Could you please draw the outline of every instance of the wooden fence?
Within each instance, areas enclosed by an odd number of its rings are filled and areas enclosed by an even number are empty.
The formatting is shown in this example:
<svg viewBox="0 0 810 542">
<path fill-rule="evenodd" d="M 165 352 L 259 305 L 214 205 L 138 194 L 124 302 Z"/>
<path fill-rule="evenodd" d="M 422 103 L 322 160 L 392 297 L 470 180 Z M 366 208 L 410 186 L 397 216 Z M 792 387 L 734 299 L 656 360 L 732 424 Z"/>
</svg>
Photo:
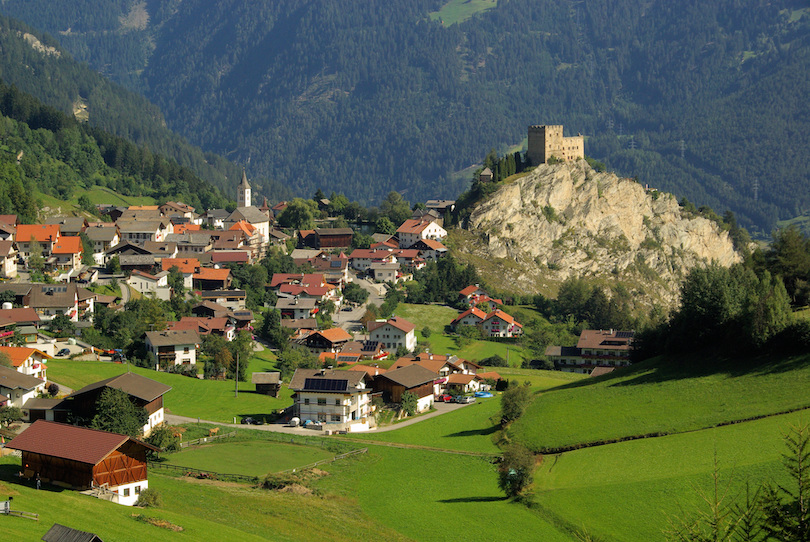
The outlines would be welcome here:
<svg viewBox="0 0 810 542">
<path fill-rule="evenodd" d="M 230 433 L 225 433 L 221 435 L 215 435 L 201 438 L 185 442 L 181 442 L 180 446 L 183 448 L 190 446 L 214 441 L 219 439 L 235 437 L 238 432 L 234 431 Z"/>
<path fill-rule="evenodd" d="M 295 473 L 295 472 L 309 469 L 314 468 L 322 464 L 329 463 L 352 456 L 365 453 L 368 451 L 368 448 L 361 448 L 363 449 L 358 449 L 342 454 L 333 457 L 333 458 L 321 460 L 304 466 L 285 470 L 279 472 L 284 473 Z"/>
<path fill-rule="evenodd" d="M 258 483 L 259 478 L 255 476 L 251 476 L 236 474 L 221 473 L 177 465 L 174 465 L 160 462 L 148 461 L 148 468 L 157 468 L 171 470 L 177 473 L 188 476 L 192 476 L 203 479 L 213 479 L 227 481 L 231 481 L 247 483 Z"/>
<path fill-rule="evenodd" d="M 7 515 L 29 519 L 37 521 L 40 519 L 37 513 L 33 513 L 21 511 L 13 510 L 8 510 Z"/>
</svg>

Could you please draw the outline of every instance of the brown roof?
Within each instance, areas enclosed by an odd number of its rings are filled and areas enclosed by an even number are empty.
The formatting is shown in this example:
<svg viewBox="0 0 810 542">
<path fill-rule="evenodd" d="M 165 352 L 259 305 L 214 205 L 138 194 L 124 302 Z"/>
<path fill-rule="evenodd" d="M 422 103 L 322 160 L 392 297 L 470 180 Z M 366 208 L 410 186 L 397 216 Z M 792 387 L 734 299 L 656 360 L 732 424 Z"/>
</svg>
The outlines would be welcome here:
<svg viewBox="0 0 810 542">
<path fill-rule="evenodd" d="M 630 350 L 634 335 L 634 331 L 623 331 L 610 329 L 612 330 L 583 330 L 577 344 L 577 348 L 594 348 L 614 350 Z"/>
<path fill-rule="evenodd" d="M 340 371 L 321 369 L 296 369 L 294 374 L 289 383 L 289 389 L 297 391 L 346 392 L 355 389 L 366 377 L 366 373 L 358 372 Z"/>
<path fill-rule="evenodd" d="M 8 448 L 62 458 L 88 464 L 95 465 L 102 461 L 108 455 L 130 440 L 154 451 L 160 451 L 156 447 L 124 435 L 42 420 L 40 419 L 6 445 Z"/>
<path fill-rule="evenodd" d="M 494 371 L 488 371 L 490 372 L 478 373 L 475 375 L 482 379 L 486 380 L 487 379 L 500 380 L 502 376 L 498 373 Z"/>
<path fill-rule="evenodd" d="M 347 368 L 348 371 L 358 371 L 365 372 L 367 375 L 372 376 L 381 375 L 387 372 L 386 369 L 372 366 L 358 364 Z"/>
<path fill-rule="evenodd" d="M 315 332 L 321 335 L 328 341 L 332 343 L 344 341 L 350 341 L 354 338 L 349 333 L 342 328 L 336 327 Z"/>
<path fill-rule="evenodd" d="M 117 389 L 147 402 L 151 402 L 172 389 L 171 386 L 166 385 L 146 377 L 133 373 L 126 373 L 96 382 L 72 393 L 69 397 L 74 397 L 99 388 L 106 387 Z"/>
<path fill-rule="evenodd" d="M 476 378 L 476 375 L 459 373 L 449 374 L 446 381 L 450 384 L 461 384 L 465 385 L 467 384 Z"/>
<path fill-rule="evenodd" d="M 200 337 L 196 331 L 184 330 L 175 331 L 167 330 L 165 331 L 154 331 L 146 332 L 146 336 L 153 346 L 170 346 L 188 344 L 195 344 L 200 342 Z"/>
<path fill-rule="evenodd" d="M 280 372 L 253 372 L 251 375 L 251 379 L 252 383 L 257 384 L 279 384 L 281 381 Z"/>
<path fill-rule="evenodd" d="M 395 370 L 388 370 L 382 377 L 390 380 L 407 388 L 413 388 L 432 381 L 437 377 L 437 374 L 430 370 L 417 364 L 412 364 Z"/>
<path fill-rule="evenodd" d="M 387 324 L 389 324 L 398 329 L 408 334 L 410 331 L 414 330 L 416 326 L 412 323 L 400 317 L 393 317 L 383 322 L 368 322 L 368 331 L 370 332 L 374 330 Z"/>
<path fill-rule="evenodd" d="M 427 369 L 434 373 L 434 377 L 439 374 L 439 370 L 446 365 L 455 366 L 445 359 L 432 359 L 420 360 L 418 361 L 414 359 L 405 357 L 406 358 L 400 358 L 395 364 L 391 366 L 391 369 L 396 369 L 409 366 L 410 365 L 418 365 Z"/>
<path fill-rule="evenodd" d="M 38 386 L 45 383 L 44 381 L 33 376 L 21 373 L 16 370 L 4 366 L 0 366 L 0 387 L 8 389 L 20 389 L 27 390 L 34 389 Z"/>
</svg>

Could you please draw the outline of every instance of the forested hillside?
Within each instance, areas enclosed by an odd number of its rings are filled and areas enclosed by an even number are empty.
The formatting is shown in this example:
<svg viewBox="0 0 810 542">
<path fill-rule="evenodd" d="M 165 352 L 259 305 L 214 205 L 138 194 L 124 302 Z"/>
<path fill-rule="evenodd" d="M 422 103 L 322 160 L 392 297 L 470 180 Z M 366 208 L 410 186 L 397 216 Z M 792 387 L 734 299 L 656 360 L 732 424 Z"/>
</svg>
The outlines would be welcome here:
<svg viewBox="0 0 810 542">
<path fill-rule="evenodd" d="M 241 167 L 209 152 L 201 151 L 167 128 L 165 120 L 159 109 L 142 96 L 112 83 L 84 64 L 76 61 L 61 48 L 57 40 L 36 31 L 17 21 L 0 16 L 0 79 L 66 114 L 88 121 L 89 125 L 119 136 L 188 168 L 197 176 L 209 182 L 231 197 L 235 197 L 235 189 L 241 176 Z M 250 179 L 254 185 L 268 195 L 280 199 L 289 197 L 291 192 L 276 182 Z M 60 10 L 56 3 L 43 10 L 47 13 Z M 126 59 L 122 57 L 117 65 L 126 65 Z"/>
<path fill-rule="evenodd" d="M 428 15 L 442 7 L 444 0 L 397 0 L 354 2 L 276 2 L 169 0 L 103 2 L 96 0 L 63 2 L 57 9 L 47 0 L 5 0 L 0 10 L 53 34 L 70 52 L 118 81 L 143 92 L 164 112 L 169 125 L 203 148 L 248 165 L 249 173 L 280 180 L 307 197 L 320 187 L 374 203 L 392 189 L 406 191 L 410 200 L 459 194 L 469 180 L 452 175 L 478 161 L 492 146 L 503 150 L 524 140 L 528 124 L 561 123 L 568 132 L 589 135 L 585 151 L 618 172 L 719 210 L 733 209 L 743 225 L 768 233 L 778 219 L 793 216 L 810 207 L 810 140 L 807 96 L 810 92 L 810 15 L 805 1 L 783 0 L 773 2 L 628 0 L 576 2 L 501 0 L 497 6 L 451 26 Z"/>
<path fill-rule="evenodd" d="M 45 105 L 30 96 L 0 82 L 0 214 L 17 214 L 22 222 L 31 223 L 37 219 L 39 208 L 35 193 L 39 192 L 66 201 L 82 190 L 96 186 L 105 187 L 125 196 L 150 196 L 162 201 L 179 200 L 201 209 L 224 207 L 229 202 L 217 189 L 197 177 L 191 170 L 122 138 L 110 134 L 98 128 L 83 124 L 53 108 Z M 95 211 L 88 200 L 83 203 L 84 211 Z"/>
</svg>

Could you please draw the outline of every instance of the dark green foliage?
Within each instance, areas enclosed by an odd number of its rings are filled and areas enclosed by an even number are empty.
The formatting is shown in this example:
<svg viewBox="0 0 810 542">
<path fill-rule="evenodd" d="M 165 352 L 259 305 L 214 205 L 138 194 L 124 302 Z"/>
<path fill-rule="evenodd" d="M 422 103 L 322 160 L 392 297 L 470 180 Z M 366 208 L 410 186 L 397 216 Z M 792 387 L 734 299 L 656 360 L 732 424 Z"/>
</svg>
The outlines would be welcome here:
<svg viewBox="0 0 810 542">
<path fill-rule="evenodd" d="M 161 495 L 157 489 L 147 487 L 142 490 L 136 503 L 136 506 L 143 507 L 148 507 L 159 508 L 163 504 Z"/>
<path fill-rule="evenodd" d="M 292 330 L 281 326 L 281 313 L 276 309 L 270 309 L 265 312 L 259 333 L 272 347 L 280 349 L 285 348 L 292 333 Z"/>
<path fill-rule="evenodd" d="M 497 354 L 489 357 L 481 360 L 480 363 L 481 365 L 489 367 L 507 367 L 507 360 L 503 357 Z"/>
<path fill-rule="evenodd" d="M 515 497 L 521 494 L 522 491 L 532 483 L 535 464 L 534 457 L 531 451 L 525 447 L 517 443 L 513 443 L 505 450 L 498 468 L 499 477 L 498 482 L 500 489 L 509 497 Z"/>
<path fill-rule="evenodd" d="M 142 434 L 143 426 L 148 422 L 148 414 L 144 408 L 135 406 L 128 394 L 121 390 L 112 388 L 104 388 L 95 405 L 96 414 L 90 424 L 90 428 L 111 432 L 123 434 L 136 437 Z"/>
<path fill-rule="evenodd" d="M 314 228 L 314 218 L 317 211 L 317 206 L 314 201 L 294 198 L 287 206 L 277 217 L 278 225 L 283 228 L 296 229 L 310 229 Z"/>
<path fill-rule="evenodd" d="M 10 425 L 13 422 L 22 420 L 22 413 L 21 409 L 15 406 L 4 406 L 0 408 L 0 424 Z"/>
<path fill-rule="evenodd" d="M 784 466 L 791 480 L 791 487 L 766 485 L 762 501 L 765 529 L 771 537 L 778 540 L 802 542 L 810 541 L 810 425 L 794 426 L 784 438 L 788 451 L 783 457 Z"/>
<path fill-rule="evenodd" d="M 423 286 L 419 289 L 409 289 L 408 303 L 417 303 L 442 302 L 452 305 L 456 305 L 459 298 L 459 292 L 464 288 L 472 284 L 481 283 L 480 278 L 472 265 L 465 266 L 457 262 L 452 256 L 449 255 L 437 261 L 431 261 L 422 269 L 414 272 L 414 280 Z"/>
<path fill-rule="evenodd" d="M 306 368 L 310 369 L 319 368 L 321 364 L 317 356 L 311 353 L 308 349 L 295 346 L 290 346 L 280 353 L 278 357 L 277 367 L 281 374 L 281 378 L 288 381 L 297 368 Z"/>
<path fill-rule="evenodd" d="M 68 315 L 58 314 L 48 323 L 48 329 L 58 337 L 72 337 L 75 333 L 75 325 Z"/>
<path fill-rule="evenodd" d="M 343 291 L 344 298 L 349 302 L 359 304 L 365 303 L 369 296 L 369 292 L 363 288 L 358 284 L 354 282 L 350 282 L 344 286 Z"/>
<path fill-rule="evenodd" d="M 397 192 L 390 192 L 382 202 L 380 206 L 380 213 L 386 218 L 388 218 L 394 228 L 400 225 L 411 216 L 411 212 L 410 203 L 406 200 Z"/>
<path fill-rule="evenodd" d="M 529 386 L 525 385 L 521 385 L 513 381 L 501 396 L 501 424 L 507 424 L 512 422 L 519 418 L 523 413 L 530 400 L 531 394 Z"/>
<path fill-rule="evenodd" d="M 431 336 L 432 332 L 431 328 L 429 326 L 425 326 L 421 331 L 423 338 L 428 338 Z"/>
<path fill-rule="evenodd" d="M 414 392 L 407 391 L 402 394 L 401 399 L 401 406 L 403 411 L 407 416 L 411 416 L 415 415 L 417 408 L 418 397 Z"/>
<path fill-rule="evenodd" d="M 165 424 L 153 428 L 149 435 L 144 441 L 158 448 L 160 448 L 161 452 L 174 452 L 180 450 L 180 437 L 175 435 L 175 431 L 169 426 Z"/>
<path fill-rule="evenodd" d="M 256 311 L 261 309 L 267 300 L 266 285 L 269 281 L 269 275 L 267 266 L 259 264 L 258 265 L 238 264 L 228 264 L 227 266 L 231 271 L 233 288 L 242 289 L 246 290 L 246 308 Z"/>
<path fill-rule="evenodd" d="M 386 293 L 382 304 L 379 309 L 379 318 L 387 319 L 393 315 L 400 301 L 404 301 L 404 296 L 402 292 L 395 287 L 390 287 Z"/>
</svg>

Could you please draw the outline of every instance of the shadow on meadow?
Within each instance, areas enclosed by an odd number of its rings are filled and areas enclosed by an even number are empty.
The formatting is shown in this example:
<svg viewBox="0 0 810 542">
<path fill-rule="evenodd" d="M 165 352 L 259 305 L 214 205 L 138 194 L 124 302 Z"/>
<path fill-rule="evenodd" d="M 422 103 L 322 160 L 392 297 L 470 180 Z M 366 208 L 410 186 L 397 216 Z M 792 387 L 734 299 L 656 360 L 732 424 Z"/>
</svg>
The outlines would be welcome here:
<svg viewBox="0 0 810 542">
<path fill-rule="evenodd" d="M 438 500 L 437 502 L 446 503 L 481 503 L 498 502 L 505 501 L 509 499 L 509 497 L 503 496 L 490 496 L 488 497 L 467 497 L 463 498 L 443 499 Z"/>
<path fill-rule="evenodd" d="M 643 385 L 711 376 L 720 374 L 733 378 L 745 376 L 763 376 L 789 372 L 810 366 L 810 354 L 780 355 L 776 353 L 761 354 L 754 356 L 730 356 L 727 352 L 708 351 L 688 355 L 676 356 L 672 355 L 655 357 L 612 372 L 601 376 L 575 381 L 553 388 L 553 391 L 564 390 L 597 385 L 604 386 L 624 386 Z"/>
<path fill-rule="evenodd" d="M 493 434 L 498 431 L 499 427 L 497 426 L 491 426 L 491 427 L 484 429 L 471 430 L 461 431 L 454 433 L 449 434 L 445 436 L 452 437 L 461 437 L 484 436 L 488 436 Z"/>
<path fill-rule="evenodd" d="M 36 487 L 36 483 L 34 479 L 23 478 L 20 476 L 21 468 L 19 465 L 6 465 L 0 465 L 0 481 L 6 482 L 13 486 L 24 486 L 33 489 Z M 43 481 L 41 485 L 41 491 L 45 491 L 59 493 L 66 491 L 66 488 L 54 485 Z"/>
</svg>

